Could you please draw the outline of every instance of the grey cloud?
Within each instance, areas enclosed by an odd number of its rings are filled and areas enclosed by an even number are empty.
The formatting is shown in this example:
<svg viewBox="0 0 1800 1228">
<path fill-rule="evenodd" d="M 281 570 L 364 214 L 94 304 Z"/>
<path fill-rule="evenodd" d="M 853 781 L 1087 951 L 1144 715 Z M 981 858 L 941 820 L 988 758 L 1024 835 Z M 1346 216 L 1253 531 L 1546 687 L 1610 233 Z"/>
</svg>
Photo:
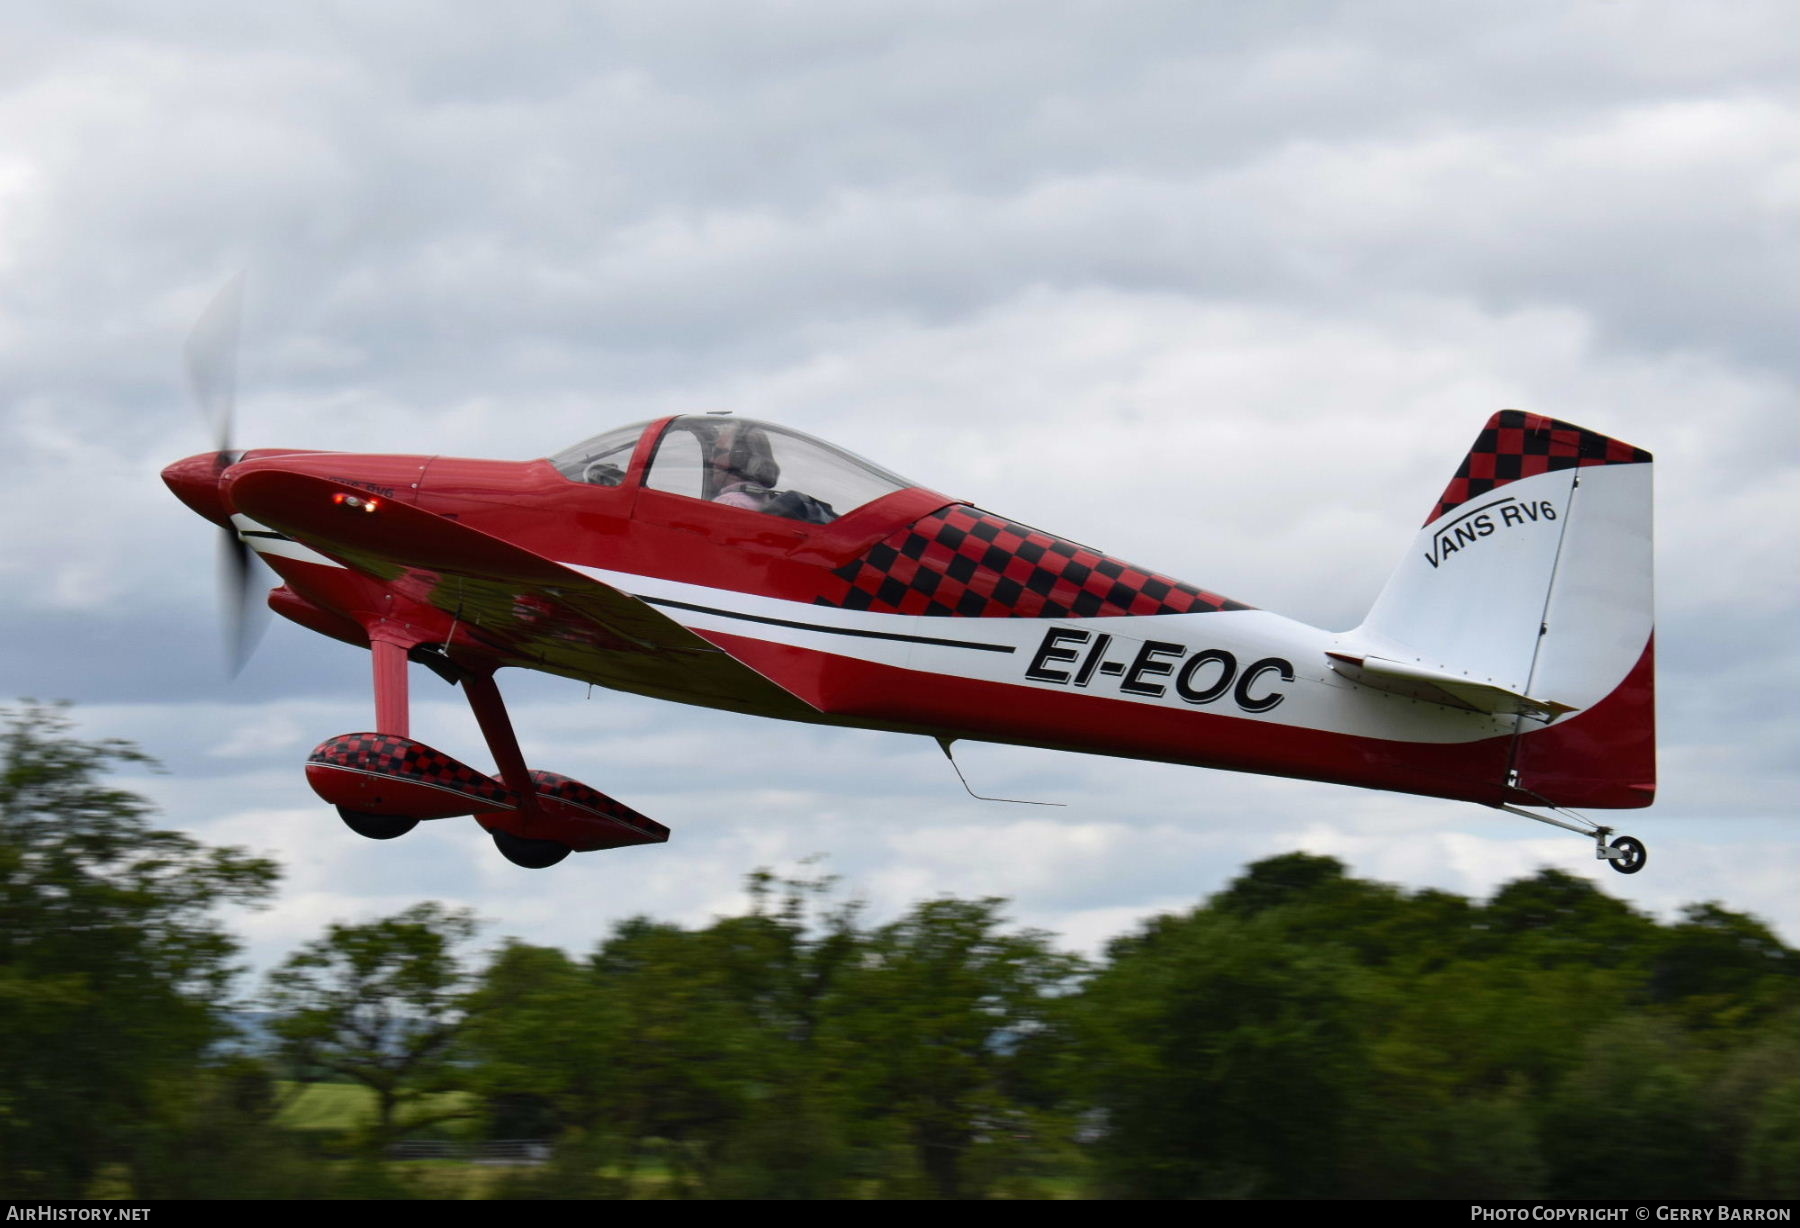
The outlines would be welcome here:
<svg viewBox="0 0 1800 1228">
<path fill-rule="evenodd" d="M 111 290 L 113 329 L 134 327 L 125 312 L 234 249 L 267 276 L 272 328 L 359 336 L 360 369 L 429 365 L 464 383 L 514 329 L 603 350 L 731 350 L 747 326 L 779 345 L 783 323 L 869 312 L 967 313 L 1038 281 L 1132 285 L 1208 296 L 1354 300 L 1376 292 L 1456 287 L 1506 306 L 1564 299 L 1597 309 L 1604 327 L 1656 343 L 1752 346 L 1767 362 L 1784 355 L 1778 321 L 1792 301 L 1762 250 L 1770 202 L 1747 171 L 1764 167 L 1756 148 L 1715 175 L 1676 159 L 1648 179 L 1608 157 L 1632 108 L 1754 106 L 1781 82 L 1777 6 L 1702 24 L 1670 5 L 1645 21 L 1640 7 L 1541 5 L 1435 14 L 1407 5 L 1241 11 L 1240 6 L 1061 6 L 1054 20 L 1021 21 L 1007 5 L 949 20 L 901 6 L 849 11 L 731 6 L 608 10 L 547 6 L 498 27 L 477 9 L 415 29 L 417 11 L 278 18 L 271 28 L 108 14 L 11 94 L 19 146 L 51 167 L 27 260 L 36 289 L 14 300 L 22 316 L 75 321 L 72 302 Z M 111 268 L 86 267 L 98 239 Z M 1370 199 L 1369 182 L 1400 196 Z"/>
</svg>

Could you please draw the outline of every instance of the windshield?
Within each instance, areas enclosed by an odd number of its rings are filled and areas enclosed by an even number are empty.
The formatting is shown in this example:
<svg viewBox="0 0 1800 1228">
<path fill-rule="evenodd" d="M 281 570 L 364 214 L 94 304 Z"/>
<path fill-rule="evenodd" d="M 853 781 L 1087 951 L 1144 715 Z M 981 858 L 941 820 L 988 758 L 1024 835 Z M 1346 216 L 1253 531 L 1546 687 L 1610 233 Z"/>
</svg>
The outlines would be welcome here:
<svg viewBox="0 0 1800 1228">
<path fill-rule="evenodd" d="M 552 464 L 567 477 L 574 481 L 603 486 L 617 486 L 623 483 L 636 445 L 645 427 L 650 424 L 646 421 L 610 430 L 563 451 L 550 458 Z"/>
<path fill-rule="evenodd" d="M 684 416 L 670 422 L 651 462 L 646 484 L 650 488 L 808 523 L 825 524 L 880 497 L 914 485 L 903 478 L 823 441 L 762 421 L 717 416 Z"/>
</svg>

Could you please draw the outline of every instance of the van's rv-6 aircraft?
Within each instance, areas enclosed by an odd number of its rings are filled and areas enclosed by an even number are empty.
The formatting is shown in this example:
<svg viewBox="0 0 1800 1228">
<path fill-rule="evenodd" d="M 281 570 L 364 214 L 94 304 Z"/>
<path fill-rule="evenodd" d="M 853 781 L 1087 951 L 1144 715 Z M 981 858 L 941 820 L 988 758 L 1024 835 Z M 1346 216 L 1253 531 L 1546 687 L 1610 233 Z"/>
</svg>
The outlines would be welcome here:
<svg viewBox="0 0 1800 1228">
<path fill-rule="evenodd" d="M 829 444 L 774 424 L 712 415 L 677 416 L 615 429 L 546 459 L 521 462 L 223 447 L 172 464 L 162 476 L 183 503 L 227 530 L 231 549 L 251 548 L 281 576 L 267 603 L 293 622 L 372 653 L 376 727 L 324 741 L 306 762 L 307 781 L 357 834 L 392 839 L 427 819 L 472 816 L 515 864 L 548 867 L 570 853 L 666 841 L 668 829 L 588 785 L 526 765 L 493 678 L 502 666 L 534 669 L 614 689 L 749 714 L 932 736 L 1027 745 L 1324 781 L 1480 803 L 1594 837 L 1597 856 L 1625 874 L 1644 865 L 1644 847 L 1574 810 L 1648 807 L 1655 789 L 1650 453 L 1562 421 L 1507 409 L 1484 426 L 1362 625 L 1338 634 L 1264 612 L 919 486 Z M 462 686 L 499 770 L 494 776 L 409 737 L 408 662 Z"/>
</svg>

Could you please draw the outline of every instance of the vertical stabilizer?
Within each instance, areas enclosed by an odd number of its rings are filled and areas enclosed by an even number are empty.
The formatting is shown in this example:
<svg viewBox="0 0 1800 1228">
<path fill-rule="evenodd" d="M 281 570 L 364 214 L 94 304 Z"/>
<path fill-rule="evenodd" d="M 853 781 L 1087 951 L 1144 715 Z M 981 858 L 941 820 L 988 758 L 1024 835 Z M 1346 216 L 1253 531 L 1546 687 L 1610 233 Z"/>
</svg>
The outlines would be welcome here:
<svg viewBox="0 0 1800 1228">
<path fill-rule="evenodd" d="M 1603 807 L 1648 806 L 1655 789 L 1652 560 L 1652 457 L 1643 450 L 1569 423 L 1508 409 L 1488 421 L 1361 627 L 1350 637 L 1367 654 L 1528 697 L 1558 716 L 1520 715 L 1508 779 L 1519 803 Z"/>
</svg>

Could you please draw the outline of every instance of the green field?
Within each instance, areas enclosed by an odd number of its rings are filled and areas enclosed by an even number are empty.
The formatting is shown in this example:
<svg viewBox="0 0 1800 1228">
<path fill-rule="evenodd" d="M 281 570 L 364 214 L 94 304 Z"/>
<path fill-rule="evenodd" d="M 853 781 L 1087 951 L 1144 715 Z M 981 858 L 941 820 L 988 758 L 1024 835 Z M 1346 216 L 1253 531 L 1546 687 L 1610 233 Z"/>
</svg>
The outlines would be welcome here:
<svg viewBox="0 0 1800 1228">
<path fill-rule="evenodd" d="M 284 1128 L 307 1132 L 352 1132 L 372 1125 L 376 1110 L 376 1097 L 372 1090 L 361 1085 L 337 1083 L 319 1083 L 303 1084 L 283 1080 L 276 1085 L 284 1103 L 278 1121 Z M 428 1097 L 410 1106 L 402 1120 L 436 1117 L 440 1113 L 473 1109 L 474 1098 L 467 1093 L 449 1092 Z M 437 1122 L 437 1130 L 454 1135 L 466 1128 L 466 1119 Z"/>
</svg>

